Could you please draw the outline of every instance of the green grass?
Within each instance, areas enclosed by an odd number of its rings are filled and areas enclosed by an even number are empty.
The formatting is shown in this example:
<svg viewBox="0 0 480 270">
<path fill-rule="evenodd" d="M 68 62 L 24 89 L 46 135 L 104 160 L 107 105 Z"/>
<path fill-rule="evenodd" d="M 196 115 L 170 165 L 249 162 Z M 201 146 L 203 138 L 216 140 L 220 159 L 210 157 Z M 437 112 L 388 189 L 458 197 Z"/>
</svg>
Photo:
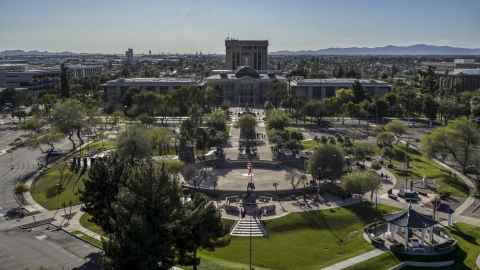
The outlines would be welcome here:
<svg viewBox="0 0 480 270">
<path fill-rule="evenodd" d="M 360 148 L 364 148 L 369 147 L 375 154 L 376 155 L 382 155 L 382 152 L 379 146 L 375 143 L 367 143 L 355 142 L 354 145 L 355 147 Z"/>
<path fill-rule="evenodd" d="M 100 247 L 103 247 L 103 245 L 101 241 L 91 236 L 87 235 L 86 236 L 83 232 L 76 230 L 77 231 L 73 231 L 72 234 L 77 236 L 83 239 L 96 245 Z"/>
<path fill-rule="evenodd" d="M 405 145 L 401 144 L 392 146 L 397 154 L 396 158 L 392 160 L 392 164 L 401 165 L 394 169 L 389 170 L 399 179 L 404 179 L 407 175 L 409 179 L 414 178 L 420 179 L 425 175 L 430 179 L 435 179 L 435 182 L 441 186 L 436 191 L 451 191 L 451 196 L 464 197 L 468 197 L 469 193 L 468 187 L 462 179 L 455 180 L 449 173 L 449 171 L 435 162 L 429 160 L 423 156 L 417 150 L 409 149 L 408 153 L 410 166 L 415 168 L 405 172 L 403 167 L 405 154 Z M 384 163 L 388 164 L 389 162 Z"/>
<path fill-rule="evenodd" d="M 345 269 L 354 270 L 388 269 L 404 261 L 439 262 L 452 260 L 456 261 L 453 265 L 445 267 L 435 267 L 436 270 L 476 269 L 476 259 L 480 251 L 480 247 L 478 239 L 480 239 L 480 232 L 476 226 L 462 223 L 456 223 L 454 227 L 446 227 L 446 231 L 452 235 L 458 242 L 458 247 L 453 253 L 437 256 L 417 256 L 397 254 L 390 252 L 381 255 L 372 259 L 350 267 Z M 404 269 L 421 269 L 424 267 L 409 267 L 401 268 Z"/>
<path fill-rule="evenodd" d="M 89 169 L 66 170 L 63 174 L 63 181 L 61 184 L 60 194 L 57 199 L 57 191 L 56 184 L 60 184 L 60 171 L 50 168 L 39 176 L 31 185 L 31 194 L 34 200 L 46 209 L 51 210 L 57 209 L 58 202 L 59 200 L 60 206 L 63 202 L 68 205 L 70 200 L 76 205 L 80 204 L 78 190 L 84 188 L 84 184 L 81 178 L 88 178 Z"/>
<path fill-rule="evenodd" d="M 335 214 L 328 211 L 293 212 L 284 217 L 265 221 L 269 236 L 265 238 L 253 237 L 253 264 L 260 269 L 296 269 L 300 266 L 304 269 L 320 269 L 339 262 L 375 249 L 372 245 L 364 240 L 362 235 L 364 225 L 373 222 L 375 217 L 380 220 L 383 214 L 398 209 L 380 204 L 377 210 L 372 210 L 364 204 L 358 204 L 343 208 L 337 208 Z M 230 245 L 224 248 L 220 248 L 213 252 L 202 250 L 199 254 L 202 258 L 200 269 L 239 269 L 248 268 L 249 256 L 249 237 L 233 237 Z"/>
<path fill-rule="evenodd" d="M 301 141 L 302 148 L 303 150 L 307 150 L 312 148 L 315 147 L 320 146 L 323 144 L 318 144 L 313 140 L 307 140 L 305 141 Z"/>
<path fill-rule="evenodd" d="M 163 149 L 162 152 L 162 156 L 169 155 L 177 155 L 179 154 L 175 152 L 175 146 L 169 146 L 171 147 L 167 150 L 168 149 Z M 160 151 L 157 147 L 157 149 L 154 149 L 153 154 L 153 156 L 160 156 Z"/>
<path fill-rule="evenodd" d="M 106 235 L 105 234 L 100 226 L 99 226 L 92 222 L 91 222 L 87 220 L 91 218 L 91 215 L 87 213 L 84 213 L 80 219 L 80 225 L 85 228 L 102 236 Z"/>
<path fill-rule="evenodd" d="M 100 151 L 113 148 L 116 146 L 117 141 L 108 140 L 104 140 L 104 144 L 103 145 L 101 141 L 98 141 L 92 142 L 87 145 L 84 146 L 83 145 L 81 151 L 79 147 L 77 147 L 78 150 L 72 155 L 76 156 L 85 155 L 95 147 L 98 153 L 98 151 Z M 87 142 L 87 140 L 84 141 Z"/>
</svg>

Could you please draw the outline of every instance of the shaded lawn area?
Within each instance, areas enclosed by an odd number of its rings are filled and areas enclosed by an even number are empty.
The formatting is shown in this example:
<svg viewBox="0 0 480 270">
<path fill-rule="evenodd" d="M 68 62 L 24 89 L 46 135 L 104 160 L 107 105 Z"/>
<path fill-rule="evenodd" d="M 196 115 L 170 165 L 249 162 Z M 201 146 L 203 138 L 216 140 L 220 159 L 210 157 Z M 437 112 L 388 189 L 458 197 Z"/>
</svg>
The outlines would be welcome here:
<svg viewBox="0 0 480 270">
<path fill-rule="evenodd" d="M 57 191 L 56 184 L 60 184 L 60 171 L 51 168 L 39 175 L 39 177 L 31 184 L 31 194 L 34 200 L 46 209 L 51 210 L 57 209 L 58 201 L 59 200 L 60 206 L 63 202 L 68 205 L 70 200 L 76 205 L 80 204 L 78 190 L 84 188 L 84 183 L 81 178 L 88 178 L 89 169 L 84 169 L 66 170 L 63 174 L 63 181 L 61 184 L 59 199 L 57 198 Z"/>
<path fill-rule="evenodd" d="M 335 214 L 327 210 L 303 212 L 293 212 L 284 217 L 265 221 L 269 236 L 265 238 L 259 237 L 253 237 L 253 263 L 256 269 L 296 269 L 300 266 L 304 269 L 320 269 L 339 262 L 375 249 L 372 245 L 363 239 L 363 225 L 373 222 L 375 217 L 379 220 L 383 219 L 382 214 L 391 212 L 399 209 L 379 204 L 377 210 L 369 208 L 369 204 L 357 204 L 343 208 L 337 208 Z M 213 252 L 202 250 L 199 254 L 202 258 L 199 269 L 243 269 L 248 268 L 249 258 L 249 237 L 233 237 L 230 245 L 224 248 L 220 248 Z"/>
<path fill-rule="evenodd" d="M 429 179 L 431 178 L 435 179 L 435 182 L 441 186 L 437 188 L 437 192 L 442 191 L 451 191 L 451 196 L 464 197 L 468 197 L 469 193 L 468 187 L 462 179 L 455 180 L 452 173 L 451 177 L 449 173 L 450 171 L 433 161 L 428 160 L 426 157 L 422 156 L 419 151 L 412 149 L 408 149 L 409 163 L 414 169 L 410 169 L 406 172 L 404 171 L 405 155 L 405 145 L 393 145 L 393 147 L 396 153 L 396 158 L 392 160 L 392 164 L 397 165 L 395 169 L 388 169 L 398 178 L 405 178 L 406 175 L 409 178 L 422 178 L 425 174 Z M 385 160 L 385 164 L 389 164 L 389 162 Z"/>
<path fill-rule="evenodd" d="M 350 267 L 345 269 L 352 270 L 388 269 L 404 261 L 437 262 L 454 260 L 456 262 L 453 265 L 445 267 L 434 267 L 438 270 L 474 269 L 478 269 L 476 266 L 476 259 L 480 251 L 479 238 L 480 240 L 480 232 L 476 226 L 462 223 L 456 223 L 454 227 L 445 227 L 448 233 L 450 233 L 458 242 L 458 247 L 453 253 L 434 256 L 417 256 L 398 254 L 389 252 L 356 265 Z M 409 266 L 401 269 L 421 269 L 425 267 L 413 267 Z"/>
<path fill-rule="evenodd" d="M 106 235 L 105 234 L 100 226 L 99 226 L 92 222 L 91 222 L 87 220 L 91 218 L 91 215 L 87 213 L 85 213 L 81 216 L 80 221 L 80 225 L 85 228 L 102 236 Z"/>
<path fill-rule="evenodd" d="M 87 235 L 80 231 L 76 230 L 77 231 L 73 231 L 72 234 L 77 236 L 83 239 L 96 245 L 100 247 L 103 247 L 103 245 L 101 241 L 91 236 Z"/>
<path fill-rule="evenodd" d="M 360 148 L 364 149 L 369 148 L 373 151 L 375 155 L 381 155 L 381 150 L 376 143 L 363 143 L 355 142 L 354 147 L 345 148 L 344 150 L 343 146 L 339 143 L 337 141 L 336 146 L 338 147 L 344 151 L 349 150 L 353 153 L 354 149 L 356 148 Z M 304 150 L 307 150 L 314 147 L 319 147 L 323 145 L 322 143 L 317 144 L 314 140 L 307 140 L 301 142 L 302 146 Z"/>
<path fill-rule="evenodd" d="M 314 140 L 307 140 L 305 141 L 301 141 L 302 148 L 303 150 L 307 150 L 312 148 L 321 146 L 322 145 L 321 143 L 317 144 Z"/>
<path fill-rule="evenodd" d="M 94 148 L 96 148 L 96 152 L 100 151 L 113 148 L 116 146 L 117 141 L 108 140 L 104 140 L 104 144 L 102 144 L 101 140 L 99 141 L 91 142 L 90 144 L 86 145 L 82 145 L 81 149 L 81 151 L 79 146 L 77 147 L 77 151 L 72 155 L 77 156 L 84 155 L 86 154 Z M 84 141 L 87 142 L 87 140 Z"/>
</svg>

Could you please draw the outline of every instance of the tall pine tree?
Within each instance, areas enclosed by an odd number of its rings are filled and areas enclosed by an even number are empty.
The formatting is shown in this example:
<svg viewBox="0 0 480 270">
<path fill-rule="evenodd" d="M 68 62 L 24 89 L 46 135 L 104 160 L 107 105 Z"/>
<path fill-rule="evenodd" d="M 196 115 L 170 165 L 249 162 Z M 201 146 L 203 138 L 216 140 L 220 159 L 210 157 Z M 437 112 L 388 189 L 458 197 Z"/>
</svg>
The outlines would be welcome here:
<svg viewBox="0 0 480 270">
<path fill-rule="evenodd" d="M 164 165 L 160 168 L 150 164 L 143 164 L 135 166 L 130 166 L 124 169 L 121 182 L 125 185 L 121 185 L 112 207 L 116 219 L 110 218 L 111 233 L 107 235 L 109 240 L 102 239 L 105 255 L 101 260 L 102 265 L 107 269 L 169 269 L 174 265 L 176 254 L 176 245 L 181 233 L 180 223 L 185 215 L 181 199 L 182 195 L 180 186 L 176 180 L 168 174 Z"/>
<path fill-rule="evenodd" d="M 187 213 L 183 223 L 183 231 L 182 236 L 179 242 L 179 256 L 180 262 L 184 265 L 193 265 L 193 269 L 196 270 L 201 258 L 197 257 L 197 249 L 204 249 L 213 251 L 217 248 L 227 246 L 230 242 L 230 238 L 222 238 L 229 232 L 229 228 L 221 223 L 221 215 L 214 203 L 209 200 L 203 193 L 197 192 L 193 201 L 186 203 Z"/>
<path fill-rule="evenodd" d="M 113 233 L 113 230 L 110 224 L 110 219 L 115 220 L 115 214 L 112 208 L 112 203 L 116 201 L 116 197 L 118 193 L 120 184 L 124 170 L 128 165 L 126 161 L 117 155 L 113 156 L 108 156 L 104 157 L 103 161 L 96 161 L 89 172 L 89 179 L 83 179 L 85 188 L 82 190 L 79 189 L 80 199 L 84 204 L 81 208 L 82 211 L 87 213 L 92 216 L 89 221 L 94 223 L 102 228 L 105 233 Z"/>
<path fill-rule="evenodd" d="M 70 87 L 68 77 L 69 73 L 68 69 L 70 69 L 64 64 L 62 64 L 61 67 L 60 83 L 61 85 L 61 97 L 68 98 L 70 97 Z"/>
</svg>

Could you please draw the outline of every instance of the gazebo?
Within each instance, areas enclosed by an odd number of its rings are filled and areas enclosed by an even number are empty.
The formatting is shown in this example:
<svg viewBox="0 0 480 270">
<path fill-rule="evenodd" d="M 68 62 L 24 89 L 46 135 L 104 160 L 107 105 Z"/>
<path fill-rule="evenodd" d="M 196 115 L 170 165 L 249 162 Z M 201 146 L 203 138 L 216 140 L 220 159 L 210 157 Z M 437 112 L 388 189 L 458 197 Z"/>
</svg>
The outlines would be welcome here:
<svg viewBox="0 0 480 270">
<path fill-rule="evenodd" d="M 436 211 L 435 220 L 439 221 L 439 212 L 448 214 L 448 221 L 447 225 L 449 226 L 453 226 L 452 214 L 456 211 L 452 210 L 448 204 L 441 203 L 437 206 Z"/>
<path fill-rule="evenodd" d="M 420 213 L 411 208 L 411 205 L 409 204 L 408 208 L 403 211 L 390 214 L 385 214 L 384 217 L 388 224 L 386 236 L 390 241 L 394 241 L 395 230 L 399 231 L 403 231 L 405 235 L 405 241 L 404 245 L 408 248 L 409 233 L 409 229 L 414 229 L 421 230 L 421 245 L 424 246 L 424 241 L 426 232 L 428 235 L 428 242 L 433 243 L 433 229 L 434 225 L 440 223 L 431 217 Z"/>
</svg>

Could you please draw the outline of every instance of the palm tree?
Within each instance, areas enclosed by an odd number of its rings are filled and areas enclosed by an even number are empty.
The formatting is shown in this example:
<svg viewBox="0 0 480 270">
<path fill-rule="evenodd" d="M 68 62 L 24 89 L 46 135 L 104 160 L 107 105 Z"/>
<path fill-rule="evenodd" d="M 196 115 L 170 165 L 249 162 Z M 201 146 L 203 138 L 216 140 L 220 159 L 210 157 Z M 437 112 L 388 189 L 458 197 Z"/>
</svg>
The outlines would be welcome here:
<svg viewBox="0 0 480 270">
<path fill-rule="evenodd" d="M 277 196 L 278 196 L 278 192 L 277 188 L 279 184 L 276 182 L 274 182 L 272 186 L 275 188 Z"/>
<path fill-rule="evenodd" d="M 30 85 L 35 86 L 33 90 L 33 94 L 35 95 L 35 91 L 39 82 L 39 79 L 38 78 L 34 78 L 30 81 Z"/>
<path fill-rule="evenodd" d="M 60 87 L 60 80 L 61 82 L 60 77 L 55 77 L 55 79 L 54 80 L 57 86 L 57 92 L 56 93 L 58 94 Z"/>
<path fill-rule="evenodd" d="M 52 80 L 51 78 L 47 76 L 47 78 L 46 76 L 43 80 L 44 86 L 45 84 L 47 85 L 47 89 L 51 88 L 50 87 L 50 84 Z"/>
</svg>

